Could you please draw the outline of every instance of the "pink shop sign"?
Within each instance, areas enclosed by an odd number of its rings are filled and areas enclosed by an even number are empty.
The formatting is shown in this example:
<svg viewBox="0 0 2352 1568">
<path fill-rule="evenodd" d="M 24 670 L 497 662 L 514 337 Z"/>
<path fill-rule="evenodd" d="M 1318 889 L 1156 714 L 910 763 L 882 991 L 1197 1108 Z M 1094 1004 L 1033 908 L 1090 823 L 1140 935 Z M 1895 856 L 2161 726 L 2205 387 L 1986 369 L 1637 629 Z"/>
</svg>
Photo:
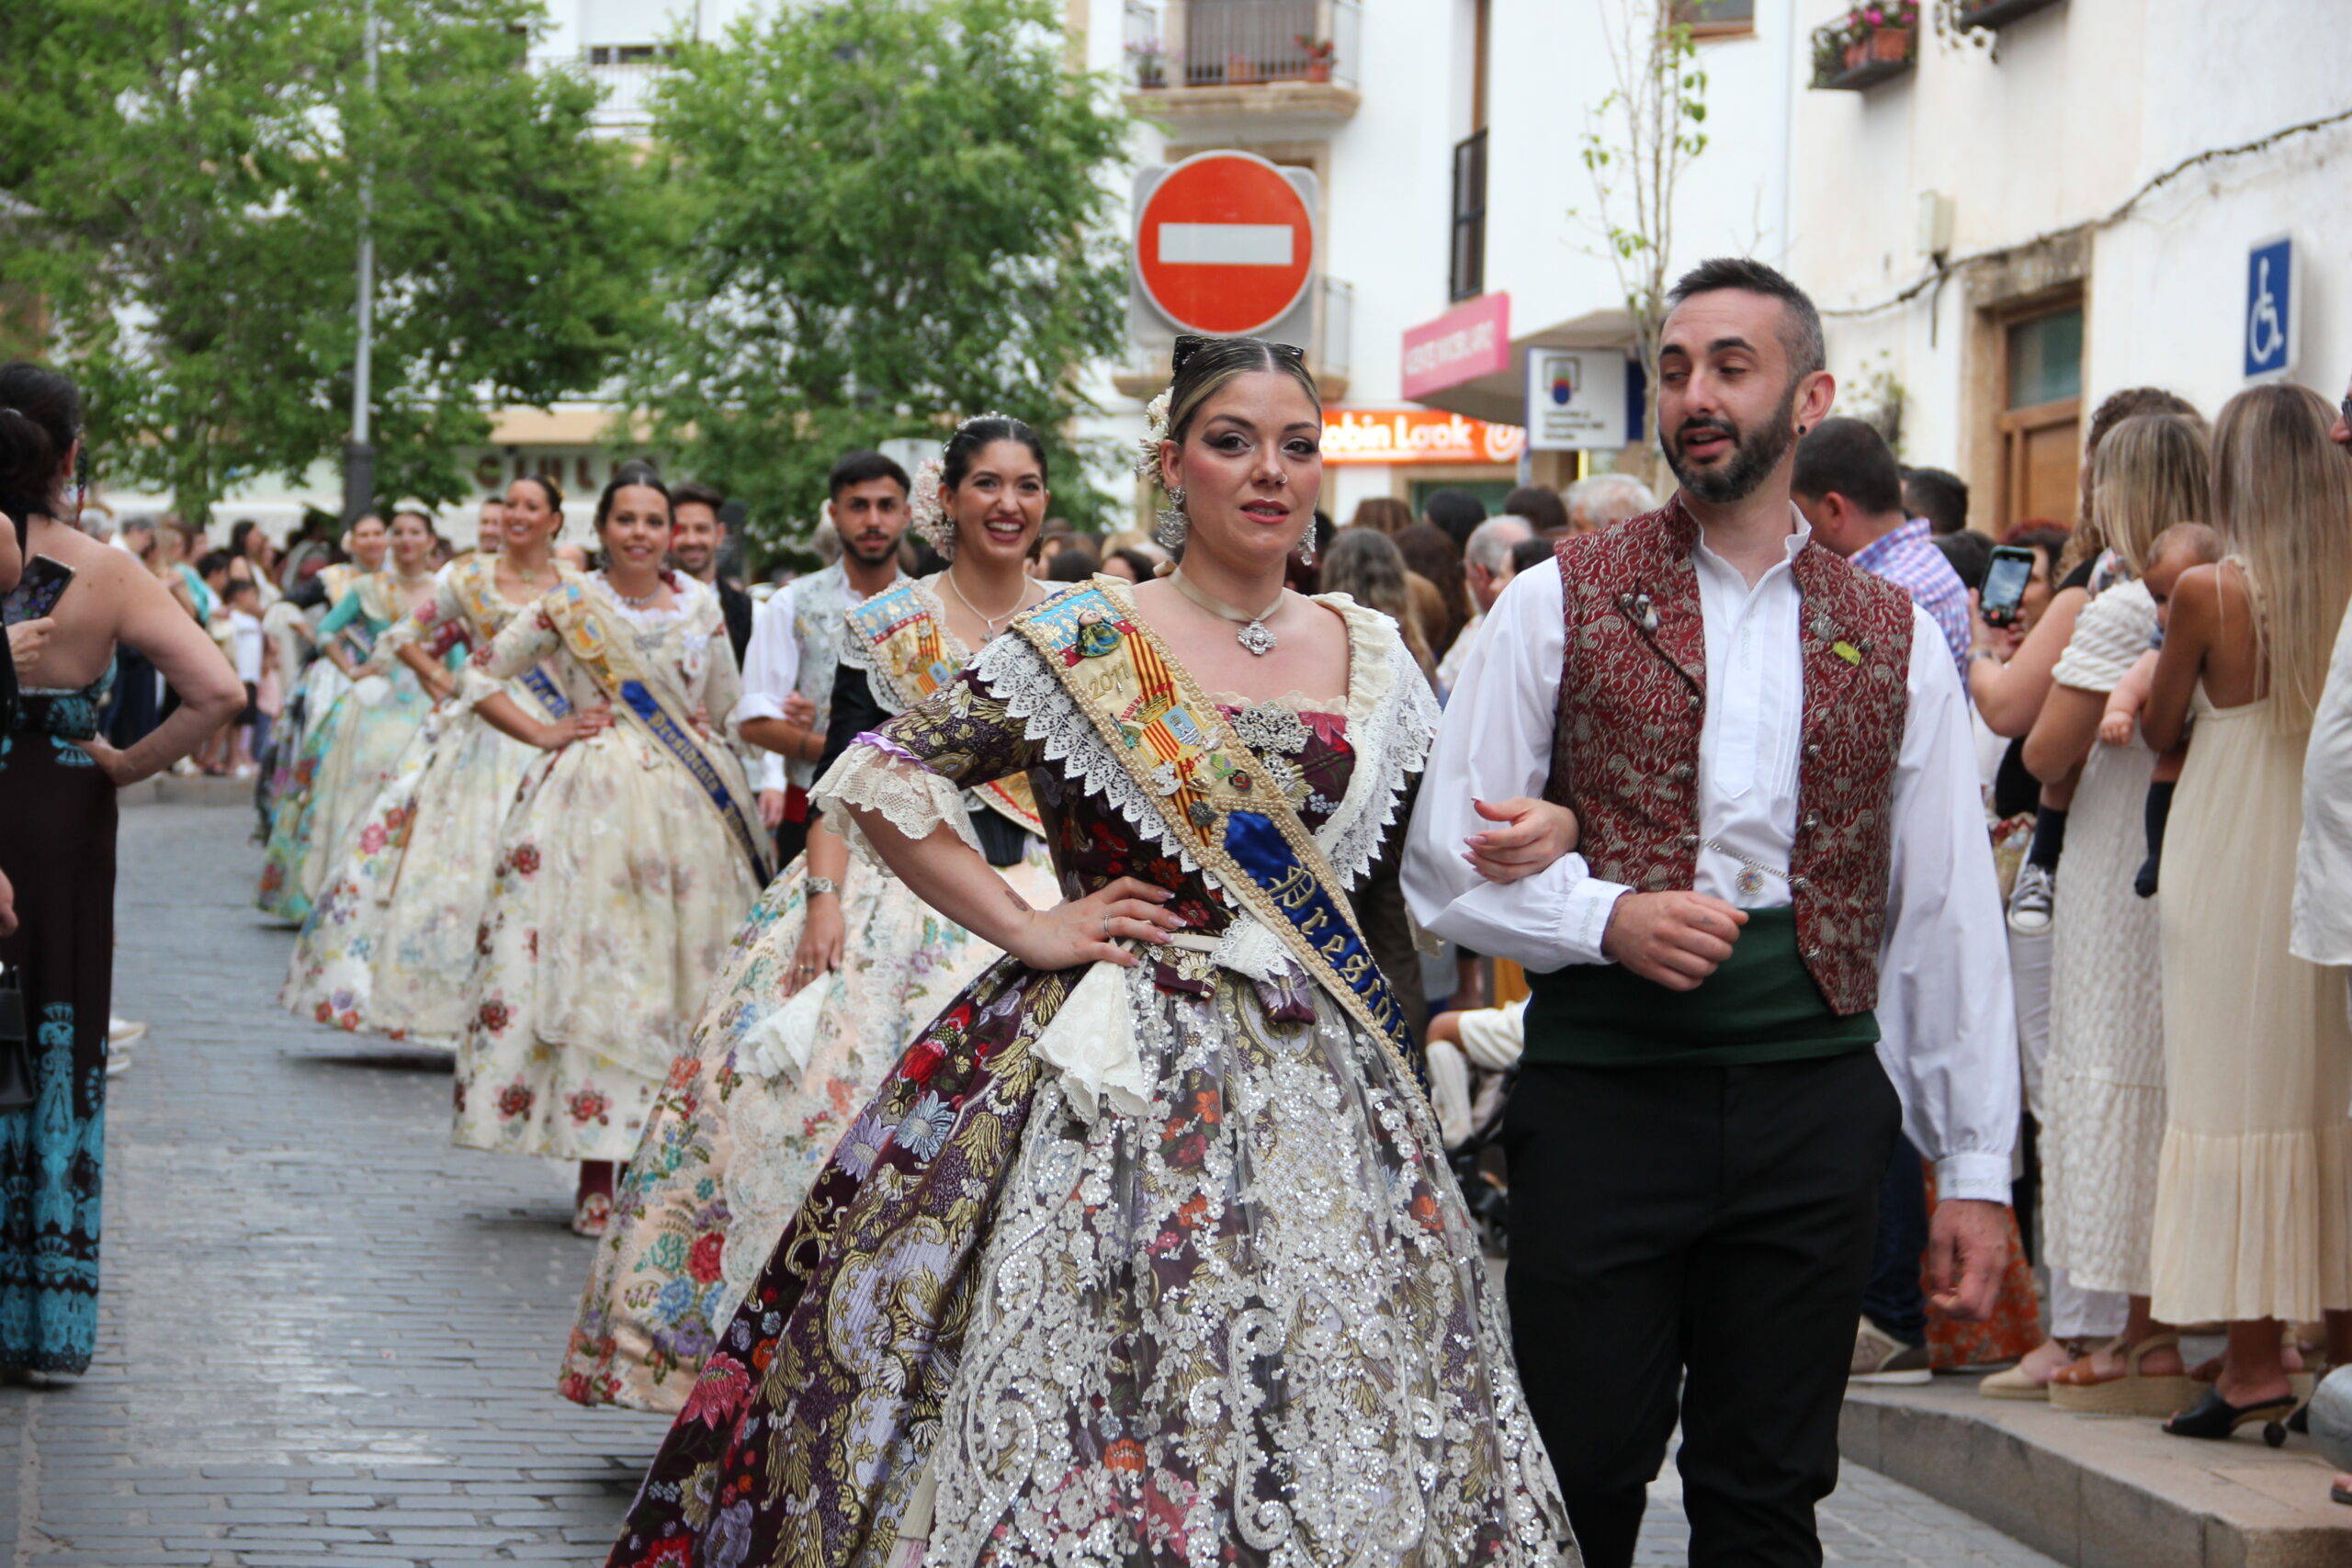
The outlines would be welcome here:
<svg viewBox="0 0 2352 1568">
<path fill-rule="evenodd" d="M 1510 295 L 1498 291 L 1472 299 L 1431 321 L 1407 331 L 1403 337 L 1401 395 L 1415 400 L 1480 377 L 1508 371 L 1510 365 Z"/>
</svg>

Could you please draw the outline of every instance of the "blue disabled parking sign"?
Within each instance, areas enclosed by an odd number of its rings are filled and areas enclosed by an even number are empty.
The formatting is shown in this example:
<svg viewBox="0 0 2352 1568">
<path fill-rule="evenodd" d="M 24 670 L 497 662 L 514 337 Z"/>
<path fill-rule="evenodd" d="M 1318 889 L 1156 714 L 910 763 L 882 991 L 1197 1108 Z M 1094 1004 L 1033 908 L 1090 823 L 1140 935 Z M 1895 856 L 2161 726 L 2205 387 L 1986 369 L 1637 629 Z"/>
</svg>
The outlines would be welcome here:
<svg viewBox="0 0 2352 1568">
<path fill-rule="evenodd" d="M 2291 237 L 2282 236 L 2256 243 L 2249 252 L 2243 345 L 2244 374 L 2248 379 L 2285 375 L 2293 368 L 2298 278 Z"/>
</svg>

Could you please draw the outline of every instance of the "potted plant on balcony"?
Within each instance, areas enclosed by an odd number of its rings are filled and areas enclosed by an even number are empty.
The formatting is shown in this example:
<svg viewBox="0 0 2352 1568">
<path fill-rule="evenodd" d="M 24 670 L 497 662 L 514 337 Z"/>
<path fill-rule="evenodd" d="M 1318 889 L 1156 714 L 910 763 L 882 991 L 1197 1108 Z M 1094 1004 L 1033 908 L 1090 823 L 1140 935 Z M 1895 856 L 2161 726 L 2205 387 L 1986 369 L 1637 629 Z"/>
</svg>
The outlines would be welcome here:
<svg viewBox="0 0 2352 1568">
<path fill-rule="evenodd" d="M 1168 68 L 1178 57 L 1159 39 L 1146 39 L 1127 44 L 1125 50 L 1133 62 L 1135 84 L 1140 89 L 1158 89 L 1166 86 Z"/>
<path fill-rule="evenodd" d="M 1305 79 L 1311 83 L 1328 83 L 1331 80 L 1336 50 L 1336 40 L 1312 38 L 1306 35 L 1295 35 L 1295 40 L 1305 59 Z"/>
<path fill-rule="evenodd" d="M 1884 62 L 1898 62 L 1913 59 L 1918 19 L 1918 0 L 1874 0 L 1858 10 L 1859 20 L 1867 29 L 1870 59 Z"/>
</svg>

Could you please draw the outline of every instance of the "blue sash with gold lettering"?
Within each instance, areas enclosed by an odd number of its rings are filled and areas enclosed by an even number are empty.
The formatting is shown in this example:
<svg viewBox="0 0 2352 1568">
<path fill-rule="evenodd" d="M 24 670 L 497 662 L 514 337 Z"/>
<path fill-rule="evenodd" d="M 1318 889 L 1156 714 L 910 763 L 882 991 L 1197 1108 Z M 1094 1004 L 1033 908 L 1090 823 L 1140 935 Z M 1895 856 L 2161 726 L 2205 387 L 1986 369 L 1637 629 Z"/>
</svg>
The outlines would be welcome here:
<svg viewBox="0 0 2352 1568">
<path fill-rule="evenodd" d="M 605 692 L 616 715 L 635 721 L 639 729 L 683 766 L 716 811 L 747 861 L 756 881 L 763 886 L 771 877 L 758 837 L 719 769 L 691 726 L 671 713 L 653 686 L 639 672 L 625 642 L 610 637 L 579 581 L 563 583 L 544 601 L 565 646 Z"/>
<path fill-rule="evenodd" d="M 1390 1052 L 1405 1075 L 1422 1082 L 1421 1058 L 1402 1008 L 1375 964 L 1328 857 L 1250 750 L 1152 632 L 1100 587 L 1069 592 L 1014 620 L 1013 626 L 1041 655 L 1138 786 L 1155 802 L 1170 830 L 1237 905 L 1276 934 L 1306 971 Z"/>
</svg>

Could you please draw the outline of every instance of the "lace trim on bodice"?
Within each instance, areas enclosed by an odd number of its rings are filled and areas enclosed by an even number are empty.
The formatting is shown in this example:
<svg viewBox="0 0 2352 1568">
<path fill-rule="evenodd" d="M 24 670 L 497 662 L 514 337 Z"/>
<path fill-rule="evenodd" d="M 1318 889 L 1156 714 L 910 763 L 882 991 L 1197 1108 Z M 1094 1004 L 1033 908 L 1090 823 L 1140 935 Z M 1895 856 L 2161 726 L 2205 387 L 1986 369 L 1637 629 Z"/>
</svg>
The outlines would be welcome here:
<svg viewBox="0 0 2352 1568">
<path fill-rule="evenodd" d="M 666 610 L 651 606 L 640 608 L 628 605 L 612 586 L 602 570 L 586 573 L 583 581 L 598 594 L 602 608 L 608 609 L 630 624 L 644 630 L 665 629 L 694 612 L 698 596 L 711 596 L 712 591 L 698 581 L 673 571 L 663 573 L 663 580 L 673 593 L 673 605 Z"/>
</svg>

